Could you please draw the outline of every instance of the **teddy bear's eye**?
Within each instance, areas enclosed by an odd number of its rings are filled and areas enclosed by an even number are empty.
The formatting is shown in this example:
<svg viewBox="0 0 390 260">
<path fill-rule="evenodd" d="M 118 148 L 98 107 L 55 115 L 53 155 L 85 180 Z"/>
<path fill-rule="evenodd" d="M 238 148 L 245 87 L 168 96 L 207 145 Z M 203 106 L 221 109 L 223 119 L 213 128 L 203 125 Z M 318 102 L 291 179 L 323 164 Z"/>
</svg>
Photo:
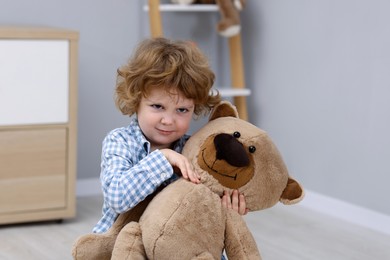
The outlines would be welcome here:
<svg viewBox="0 0 390 260">
<path fill-rule="evenodd" d="M 238 138 L 241 136 L 240 132 L 237 131 L 233 133 L 233 137 Z"/>
<path fill-rule="evenodd" d="M 254 153 L 256 151 L 256 147 L 254 146 L 249 146 L 249 151 L 250 153 Z"/>
</svg>

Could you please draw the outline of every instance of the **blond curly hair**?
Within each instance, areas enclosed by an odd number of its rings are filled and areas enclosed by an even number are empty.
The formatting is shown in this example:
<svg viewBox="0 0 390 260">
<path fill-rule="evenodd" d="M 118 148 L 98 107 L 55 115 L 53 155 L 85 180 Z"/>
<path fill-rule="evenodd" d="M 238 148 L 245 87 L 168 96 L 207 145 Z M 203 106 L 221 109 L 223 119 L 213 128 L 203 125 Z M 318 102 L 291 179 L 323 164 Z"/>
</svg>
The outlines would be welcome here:
<svg viewBox="0 0 390 260">
<path fill-rule="evenodd" d="M 194 114 L 198 116 L 202 114 L 206 115 L 216 104 L 220 102 L 221 98 L 217 91 L 212 92 L 211 89 L 214 83 L 215 75 L 210 66 L 206 57 L 194 43 L 188 41 L 172 40 L 160 37 L 145 40 L 140 43 L 128 63 L 117 70 L 117 82 L 115 96 L 115 103 L 119 110 L 125 115 L 132 115 L 136 112 L 142 97 L 147 97 L 151 87 L 162 87 L 168 92 L 180 91 L 186 98 L 193 100 L 195 105 Z"/>
</svg>

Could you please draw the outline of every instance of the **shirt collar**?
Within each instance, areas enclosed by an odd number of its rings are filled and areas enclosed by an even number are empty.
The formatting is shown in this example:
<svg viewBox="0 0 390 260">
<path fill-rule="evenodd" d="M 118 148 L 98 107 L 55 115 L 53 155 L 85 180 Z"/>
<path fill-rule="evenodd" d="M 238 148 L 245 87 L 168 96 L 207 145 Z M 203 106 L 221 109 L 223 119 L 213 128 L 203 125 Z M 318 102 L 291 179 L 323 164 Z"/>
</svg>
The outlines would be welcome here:
<svg viewBox="0 0 390 260">
<path fill-rule="evenodd" d="M 142 144 L 143 147 L 148 154 L 149 154 L 151 149 L 151 145 L 142 132 L 139 125 L 138 120 L 136 115 L 134 115 L 130 123 L 130 127 L 131 127 L 135 134 L 136 141 Z"/>
</svg>

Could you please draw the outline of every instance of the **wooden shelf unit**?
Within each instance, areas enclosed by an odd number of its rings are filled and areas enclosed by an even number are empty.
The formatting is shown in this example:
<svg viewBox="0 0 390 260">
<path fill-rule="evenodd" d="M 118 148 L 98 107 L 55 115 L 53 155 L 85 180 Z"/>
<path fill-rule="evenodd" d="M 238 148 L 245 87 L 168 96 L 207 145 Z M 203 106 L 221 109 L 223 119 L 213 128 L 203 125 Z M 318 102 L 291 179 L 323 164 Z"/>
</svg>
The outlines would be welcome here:
<svg viewBox="0 0 390 260">
<path fill-rule="evenodd" d="M 241 35 L 239 34 L 235 36 L 228 38 L 230 63 L 231 87 L 229 88 L 218 88 L 222 96 L 229 97 L 233 97 L 233 102 L 237 108 L 240 119 L 248 120 L 248 114 L 246 100 L 246 96 L 250 96 L 251 92 L 249 88 L 245 88 L 244 68 L 242 51 L 241 40 Z M 148 5 L 144 6 L 144 10 L 149 12 L 150 28 L 152 37 L 159 37 L 163 36 L 163 30 L 162 25 L 161 12 L 167 12 L 171 11 L 178 12 L 218 12 L 218 6 L 216 5 L 197 4 L 191 5 L 167 4 L 160 4 L 160 0 L 148 0 Z"/>
</svg>

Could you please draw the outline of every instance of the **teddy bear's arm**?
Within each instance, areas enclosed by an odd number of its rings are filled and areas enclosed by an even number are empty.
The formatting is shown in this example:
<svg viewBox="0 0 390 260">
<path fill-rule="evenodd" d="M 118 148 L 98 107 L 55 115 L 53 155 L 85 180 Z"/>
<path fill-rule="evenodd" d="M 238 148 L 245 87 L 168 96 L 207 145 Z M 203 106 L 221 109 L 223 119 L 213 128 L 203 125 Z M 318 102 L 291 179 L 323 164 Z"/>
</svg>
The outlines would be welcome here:
<svg viewBox="0 0 390 260">
<path fill-rule="evenodd" d="M 242 260 L 247 259 L 260 260 L 261 258 L 260 254 L 255 241 L 242 216 L 236 212 L 232 210 L 227 210 L 226 228 L 225 245 L 225 249 L 229 260 Z"/>
</svg>

